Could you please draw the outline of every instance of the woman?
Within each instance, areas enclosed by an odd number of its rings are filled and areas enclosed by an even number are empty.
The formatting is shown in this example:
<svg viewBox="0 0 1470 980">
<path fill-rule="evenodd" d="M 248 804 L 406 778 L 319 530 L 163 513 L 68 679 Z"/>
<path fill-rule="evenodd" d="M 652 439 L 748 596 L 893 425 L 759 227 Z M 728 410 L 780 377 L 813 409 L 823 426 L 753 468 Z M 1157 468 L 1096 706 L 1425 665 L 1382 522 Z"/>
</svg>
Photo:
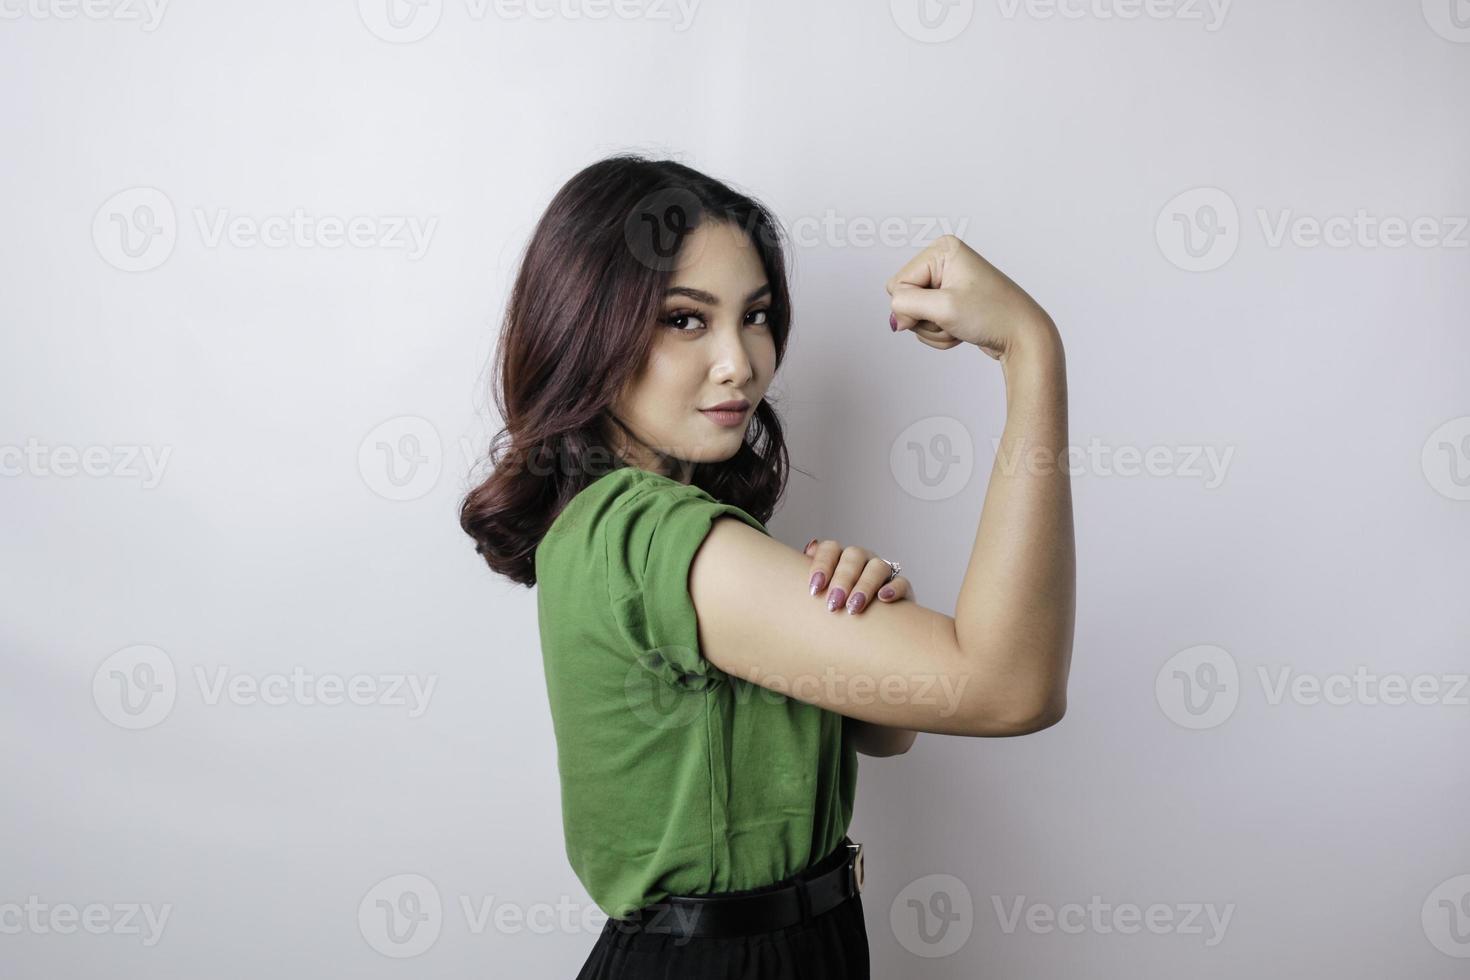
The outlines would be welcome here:
<svg viewBox="0 0 1470 980">
<path fill-rule="evenodd" d="M 791 317 L 784 259 L 775 221 L 759 203 L 683 165 L 622 154 L 588 166 L 560 189 L 534 231 L 512 290 L 498 355 L 496 397 L 505 425 L 490 448 L 494 473 L 463 502 L 461 523 L 493 570 L 537 590 L 542 653 L 557 746 L 566 853 L 581 883 L 609 918 L 579 977 L 868 977 L 868 951 L 861 904 L 862 849 L 848 837 L 859 752 L 886 756 L 906 751 L 916 732 L 1008 737 L 1044 729 L 1064 715 L 1073 623 L 1074 566 L 1070 492 L 1065 466 L 1033 464 L 1066 451 L 1066 400 L 1062 344 L 1052 320 L 1024 291 L 951 235 L 921 251 L 889 281 L 889 327 L 938 350 L 975 345 L 1001 363 L 1007 387 L 1007 420 L 998 453 L 1024 465 L 995 468 L 953 617 L 912 602 L 897 565 L 833 541 L 812 542 L 804 554 L 771 538 L 765 526 L 784 490 L 787 462 L 780 421 L 766 393 L 786 349 Z"/>
</svg>

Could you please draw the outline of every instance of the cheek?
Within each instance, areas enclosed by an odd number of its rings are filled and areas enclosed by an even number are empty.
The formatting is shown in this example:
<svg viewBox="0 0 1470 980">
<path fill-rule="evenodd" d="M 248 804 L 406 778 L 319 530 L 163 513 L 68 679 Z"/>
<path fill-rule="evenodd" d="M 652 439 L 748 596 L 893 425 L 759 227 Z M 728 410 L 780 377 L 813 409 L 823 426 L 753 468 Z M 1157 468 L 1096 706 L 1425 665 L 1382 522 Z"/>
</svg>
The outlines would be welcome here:
<svg viewBox="0 0 1470 980">
<path fill-rule="evenodd" d="M 776 362 L 775 340 L 768 335 L 755 349 L 751 355 L 756 364 L 760 375 L 769 382 L 774 374 Z"/>
<path fill-rule="evenodd" d="M 676 347 L 662 347 L 652 352 L 642 377 L 642 391 L 659 405 L 665 407 L 672 402 L 688 400 L 691 391 L 698 392 L 702 379 L 700 366 L 690 351 L 681 350 Z"/>
</svg>

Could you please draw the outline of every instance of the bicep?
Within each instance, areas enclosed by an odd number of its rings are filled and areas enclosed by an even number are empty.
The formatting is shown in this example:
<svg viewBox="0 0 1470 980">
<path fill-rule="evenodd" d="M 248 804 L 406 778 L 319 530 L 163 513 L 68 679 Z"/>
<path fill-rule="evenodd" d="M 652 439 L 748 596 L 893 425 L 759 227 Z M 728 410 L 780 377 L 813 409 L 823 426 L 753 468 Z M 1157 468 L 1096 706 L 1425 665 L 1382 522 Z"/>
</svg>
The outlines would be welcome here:
<svg viewBox="0 0 1470 980">
<path fill-rule="evenodd" d="M 700 648 L 706 660 L 726 673 L 852 718 L 883 725 L 946 734 L 1017 735 L 1019 708 L 1006 697 L 1004 686 L 968 658 L 958 642 L 952 617 L 913 602 L 873 603 L 859 616 L 827 611 L 825 603 L 809 594 L 809 558 L 735 519 L 719 518 L 713 524 L 689 567 L 689 591 L 697 615 Z"/>
</svg>

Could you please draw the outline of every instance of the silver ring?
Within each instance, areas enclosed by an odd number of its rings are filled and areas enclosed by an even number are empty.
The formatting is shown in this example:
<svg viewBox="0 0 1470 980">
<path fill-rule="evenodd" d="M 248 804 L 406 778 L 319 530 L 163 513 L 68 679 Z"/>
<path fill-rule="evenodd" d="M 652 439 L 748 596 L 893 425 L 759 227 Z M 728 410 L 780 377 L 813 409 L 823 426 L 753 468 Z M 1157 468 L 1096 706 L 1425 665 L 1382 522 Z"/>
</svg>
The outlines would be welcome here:
<svg viewBox="0 0 1470 980">
<path fill-rule="evenodd" d="M 890 567 L 892 571 L 889 577 L 884 584 L 886 584 L 898 576 L 901 571 L 902 567 L 900 563 L 878 558 Z"/>
</svg>

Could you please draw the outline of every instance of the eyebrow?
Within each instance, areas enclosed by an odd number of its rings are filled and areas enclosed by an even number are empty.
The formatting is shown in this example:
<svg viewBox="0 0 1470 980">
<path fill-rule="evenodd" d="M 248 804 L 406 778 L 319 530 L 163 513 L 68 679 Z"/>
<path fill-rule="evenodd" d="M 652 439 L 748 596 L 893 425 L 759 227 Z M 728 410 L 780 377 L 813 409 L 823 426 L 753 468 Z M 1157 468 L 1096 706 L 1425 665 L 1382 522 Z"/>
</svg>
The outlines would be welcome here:
<svg viewBox="0 0 1470 980">
<path fill-rule="evenodd" d="M 667 290 L 666 295 L 682 295 L 712 306 L 720 306 L 720 301 L 714 294 L 693 287 L 675 286 Z M 771 286 L 769 282 L 750 293 L 745 299 L 745 303 L 748 304 L 771 292 Z"/>
</svg>

